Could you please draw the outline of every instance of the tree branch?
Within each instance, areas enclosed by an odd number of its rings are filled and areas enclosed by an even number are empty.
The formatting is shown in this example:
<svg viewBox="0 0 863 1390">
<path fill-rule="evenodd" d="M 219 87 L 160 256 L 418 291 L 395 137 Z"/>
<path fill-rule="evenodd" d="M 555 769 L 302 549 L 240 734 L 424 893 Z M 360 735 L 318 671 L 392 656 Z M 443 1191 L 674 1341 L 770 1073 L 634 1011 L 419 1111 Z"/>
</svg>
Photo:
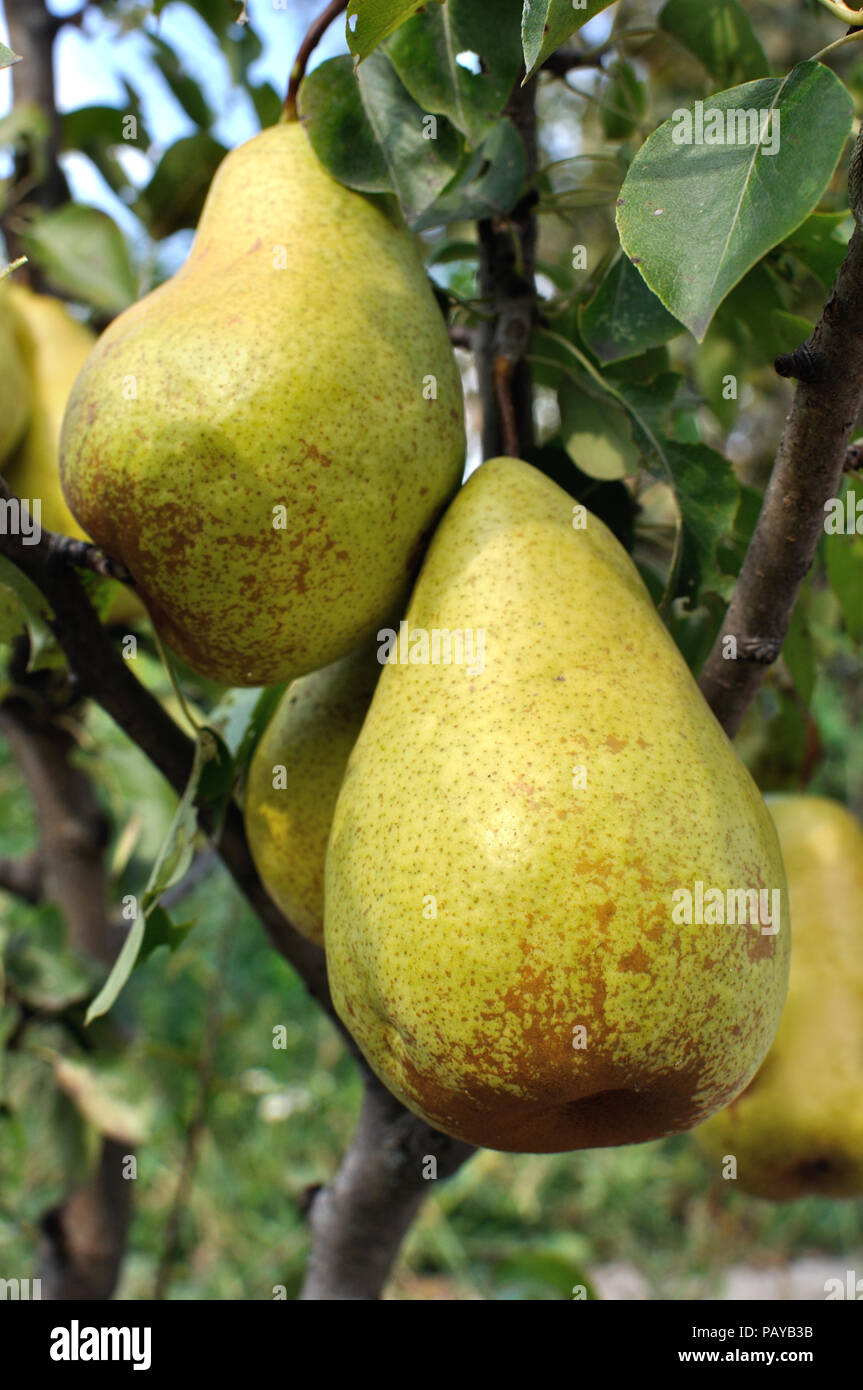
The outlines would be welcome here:
<svg viewBox="0 0 863 1390">
<path fill-rule="evenodd" d="M 480 256 L 480 296 L 489 312 L 480 322 L 476 334 L 477 363 L 483 410 L 483 455 L 485 459 L 504 453 L 519 458 L 533 443 L 533 395 L 530 368 L 525 358 L 536 316 L 535 253 L 537 229 L 534 209 L 537 197 L 531 186 L 538 166 L 535 121 L 535 80 L 514 89 L 504 113 L 512 120 L 523 140 L 527 157 L 526 186 L 531 189 L 520 201 L 508 217 L 482 220 L 478 225 Z"/>
<path fill-rule="evenodd" d="M 112 962 L 122 941 L 109 922 L 104 856 L 108 837 L 108 823 L 85 774 L 71 762 L 77 743 L 67 727 L 61 727 L 48 712 L 22 699 L 7 701 L 0 711 L 0 727 L 27 781 L 39 819 L 40 851 L 39 855 L 41 896 L 60 907 L 66 926 L 66 938 L 70 947 L 108 965 Z"/>
<path fill-rule="evenodd" d="M 792 406 L 756 526 L 721 631 L 700 675 L 700 690 L 730 738 L 737 731 L 744 714 L 762 684 L 769 665 L 776 660 L 786 636 L 799 590 L 812 564 L 818 542 L 824 533 L 825 503 L 839 494 L 851 437 L 863 404 L 863 239 L 855 197 L 851 198 L 858 221 L 846 256 L 814 332 L 805 346 L 779 363 L 780 369 L 799 378 Z M 859 169 L 863 150 L 863 134 L 852 159 L 852 170 Z M 729 636 L 736 640 L 736 658 L 725 655 Z"/>
<path fill-rule="evenodd" d="M 449 1178 L 475 1150 L 468 1145 L 433 1130 L 404 1109 L 378 1082 L 366 1086 L 357 1130 L 336 1177 L 314 1197 L 309 1218 L 313 1245 L 300 1300 L 378 1300 L 397 1252 L 428 1191 L 431 1180 Z"/>
</svg>

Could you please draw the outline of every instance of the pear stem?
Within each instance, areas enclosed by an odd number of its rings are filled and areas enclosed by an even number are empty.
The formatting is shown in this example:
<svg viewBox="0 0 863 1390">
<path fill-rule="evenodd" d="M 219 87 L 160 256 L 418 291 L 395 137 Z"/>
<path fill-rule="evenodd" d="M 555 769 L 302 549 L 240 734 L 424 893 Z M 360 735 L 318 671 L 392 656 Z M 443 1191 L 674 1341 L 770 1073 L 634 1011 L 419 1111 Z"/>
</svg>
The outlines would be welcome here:
<svg viewBox="0 0 863 1390">
<path fill-rule="evenodd" d="M 300 85 L 305 75 L 308 61 L 330 24 L 347 8 L 348 0 L 330 0 L 329 4 L 313 22 L 300 45 L 290 76 L 287 94 L 284 106 L 284 120 L 293 121 L 298 120 L 297 99 Z"/>
</svg>

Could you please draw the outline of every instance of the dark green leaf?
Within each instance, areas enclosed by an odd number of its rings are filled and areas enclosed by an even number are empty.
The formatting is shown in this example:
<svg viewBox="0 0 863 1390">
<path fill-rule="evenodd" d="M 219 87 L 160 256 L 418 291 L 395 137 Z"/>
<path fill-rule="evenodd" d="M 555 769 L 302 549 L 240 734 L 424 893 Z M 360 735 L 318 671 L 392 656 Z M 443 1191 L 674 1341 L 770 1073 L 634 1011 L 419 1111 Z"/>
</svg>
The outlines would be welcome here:
<svg viewBox="0 0 863 1390">
<path fill-rule="evenodd" d="M 798 695 L 807 709 L 810 705 L 816 681 L 816 667 L 814 641 L 809 622 L 809 591 L 808 586 L 803 589 L 796 602 L 787 634 L 782 647 L 782 656 L 787 666 Z"/>
<path fill-rule="evenodd" d="M 125 239 L 114 221 L 104 211 L 88 206 L 69 203 L 55 210 L 36 214 L 22 237 L 27 253 L 39 266 L 57 289 L 89 304 L 107 314 L 116 314 L 135 300 L 137 292 L 137 279 L 131 264 Z"/>
<path fill-rule="evenodd" d="M 92 962 L 76 956 L 67 950 L 54 947 L 50 951 L 29 936 L 14 936 L 9 942 L 4 953 L 4 962 L 7 990 L 16 1000 L 44 1013 L 60 1013 L 71 1005 L 82 1001 L 90 995 L 103 970 Z"/>
<path fill-rule="evenodd" d="M 298 108 L 313 148 L 324 166 L 339 181 L 359 191 L 378 193 L 392 191 L 392 182 L 385 157 L 376 135 L 364 111 L 352 60 L 346 56 L 329 59 L 311 71 L 302 82 L 299 93 Z"/>
<path fill-rule="evenodd" d="M 183 70 L 179 57 L 166 41 L 151 33 L 147 34 L 154 49 L 154 61 L 174 96 L 186 114 L 197 126 L 208 127 L 213 118 L 206 100 L 197 82 Z"/>
<path fill-rule="evenodd" d="M 847 251 L 854 220 L 847 212 L 812 213 L 781 245 L 799 259 L 819 280 L 826 289 L 831 288 Z"/>
<path fill-rule="evenodd" d="M 686 596 L 696 604 L 704 592 L 713 592 L 730 600 L 734 582 L 720 567 L 718 553 L 719 544 L 732 534 L 739 502 L 739 485 L 729 462 L 715 451 L 701 444 L 692 445 L 664 439 L 661 443 L 661 465 L 655 462 L 653 470 L 656 477 L 664 477 L 666 467 L 670 468 L 682 521 L 682 547 L 675 594 Z"/>
<path fill-rule="evenodd" d="M 204 131 L 181 139 L 168 148 L 157 166 L 149 183 L 142 191 L 133 207 L 155 239 L 162 239 L 181 229 L 196 227 L 208 191 L 216 170 L 227 152 L 226 148 Z"/>
<path fill-rule="evenodd" d="M 192 924 L 175 928 L 161 907 L 152 927 L 151 945 L 147 943 L 148 920 L 157 909 L 159 899 L 166 889 L 183 877 L 191 863 L 198 826 L 198 803 L 218 817 L 219 806 L 225 803 L 226 760 L 232 766 L 232 761 L 221 739 L 210 729 L 200 729 L 197 735 L 193 765 L 185 791 L 177 807 L 168 832 L 153 866 L 137 912 L 123 946 L 106 982 L 88 1010 L 86 1022 L 103 1015 L 111 1008 L 147 945 L 148 951 L 163 943 L 163 938 L 174 939 L 168 930 L 186 933 Z"/>
<path fill-rule="evenodd" d="M 638 356 L 650 348 L 661 345 L 686 330 L 665 308 L 627 257 L 623 255 L 618 257 L 590 300 L 581 307 L 579 319 L 582 334 L 588 346 L 602 364 Z"/>
<path fill-rule="evenodd" d="M 504 215 L 512 209 L 522 193 L 527 171 L 527 163 L 523 141 L 510 119 L 502 119 L 494 127 L 491 134 L 473 157 L 464 173 L 414 224 L 418 230 L 457 221 L 470 221 Z"/>
<path fill-rule="evenodd" d="M 521 67 L 522 58 L 519 27 L 521 0 L 448 0 L 444 6 L 430 6 L 412 17 L 387 41 L 386 50 L 403 83 L 423 111 L 444 114 L 475 146 L 486 136 L 505 105 Z"/>
<path fill-rule="evenodd" d="M 611 4 L 613 0 L 580 0 L 577 5 L 571 0 L 524 0 L 522 20 L 522 43 L 527 78 L 574 33 Z"/>
<path fill-rule="evenodd" d="M 625 139 L 635 131 L 645 114 L 647 107 L 646 89 L 631 64 L 621 60 L 609 66 L 607 70 L 609 80 L 603 88 L 599 112 L 604 134 L 609 139 L 618 140 Z"/>
<path fill-rule="evenodd" d="M 768 75 L 770 70 L 767 59 L 743 7 L 738 0 L 668 0 L 659 15 L 659 25 L 696 56 L 720 87 L 729 87 Z"/>
<path fill-rule="evenodd" d="M 677 112 L 643 144 L 628 171 L 618 203 L 618 226 L 623 247 L 668 310 L 702 340 L 717 307 L 740 278 L 770 249 L 786 238 L 814 209 L 828 185 L 847 137 L 852 113 L 851 99 L 839 79 L 822 64 L 810 61 L 798 65 L 786 79 L 763 79 L 716 95 L 702 112 L 704 132 L 718 133 L 729 112 L 753 113 L 747 132 L 759 134 L 759 111 L 772 113 L 764 144 L 686 144 L 679 140 L 699 135 L 698 114 Z M 778 135 L 778 147 L 772 155 L 765 152 Z"/>
<path fill-rule="evenodd" d="M 830 584 L 839 602 L 847 631 L 852 640 L 857 643 L 863 641 L 863 536 L 856 531 L 852 534 L 828 534 L 825 538 L 825 550 L 827 573 Z M 863 491 L 858 497 L 863 502 Z M 847 494 L 843 492 L 843 505 Z M 855 503 L 858 496 L 855 492 Z"/>
<path fill-rule="evenodd" d="M 253 102 L 260 126 L 266 128 L 278 122 L 282 108 L 282 99 L 271 84 L 265 82 L 258 85 L 249 85 L 249 93 Z"/>
<path fill-rule="evenodd" d="M 426 209 L 455 175 L 460 158 L 459 139 L 444 117 L 427 116 L 408 94 L 385 53 L 375 53 L 354 73 L 350 57 L 336 58 L 320 65 L 301 84 L 298 107 L 317 155 L 334 177 L 351 187 L 367 192 L 395 192 L 407 217 L 413 219 Z M 436 122 L 436 138 L 426 138 L 430 122 Z"/>
</svg>

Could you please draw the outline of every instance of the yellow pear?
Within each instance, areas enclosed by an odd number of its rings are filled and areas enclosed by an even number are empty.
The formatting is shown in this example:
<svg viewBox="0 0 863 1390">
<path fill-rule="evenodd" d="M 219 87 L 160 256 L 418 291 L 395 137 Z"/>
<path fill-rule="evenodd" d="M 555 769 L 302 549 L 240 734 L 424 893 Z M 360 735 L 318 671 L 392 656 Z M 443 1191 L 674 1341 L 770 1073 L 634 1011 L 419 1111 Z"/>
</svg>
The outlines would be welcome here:
<svg viewBox="0 0 863 1390">
<path fill-rule="evenodd" d="M 476 1144 L 512 1151 L 548 1152 L 644 1141 L 691 1127 L 738 1093 L 752 1077 L 773 1039 L 786 989 L 789 946 L 783 867 L 774 828 L 758 790 L 707 707 L 627 553 L 599 520 L 582 512 L 562 489 L 521 460 L 495 459 L 474 473 L 451 505 L 435 536 L 345 774 L 329 840 L 325 887 L 328 970 L 336 1008 L 378 1076 L 403 1103 L 440 1130 Z M 699 906 L 700 893 L 739 891 L 757 918 L 719 926 L 718 909 Z"/>
<path fill-rule="evenodd" d="M 347 761 L 363 722 L 381 669 L 374 650 L 365 649 L 293 682 L 283 696 L 252 757 L 245 795 L 245 822 L 250 848 L 262 881 L 273 900 L 302 934 L 322 945 L 325 854 L 332 817 Z"/>
<path fill-rule="evenodd" d="M 273 684 L 319 668 L 358 647 L 406 596 L 424 538 L 460 480 L 464 457 L 463 404 L 459 376 L 445 327 L 411 234 L 368 199 L 339 185 L 322 169 L 299 123 L 270 127 L 226 157 L 213 180 L 191 255 L 177 275 L 119 316 L 102 336 L 77 382 L 67 411 L 62 444 L 63 485 L 73 511 L 101 547 L 129 568 L 163 638 L 198 672 L 231 685 Z"/>
<path fill-rule="evenodd" d="M 835 1197 L 863 1196 L 863 829 L 846 808 L 825 798 L 785 794 L 767 799 L 778 832 L 787 874 L 794 931 L 789 992 L 775 1041 L 755 1078 L 736 1100 L 695 1132 L 699 1143 L 723 1170 L 729 1157 L 736 1158 L 736 1180 L 728 1185 L 762 1197 L 778 1200 L 817 1195 Z"/>
<path fill-rule="evenodd" d="M 9 286 L 6 282 L 0 282 L 0 469 L 21 439 L 28 423 L 31 405 L 29 379 L 23 358 L 20 323 L 13 309 Z"/>
<path fill-rule="evenodd" d="M 16 318 L 32 407 L 29 426 L 22 442 L 3 468 L 4 475 L 16 493 L 29 501 L 41 500 L 40 522 L 45 528 L 76 538 L 90 539 L 69 510 L 60 485 L 58 450 L 64 410 L 73 385 L 96 340 L 92 331 L 73 317 L 63 302 L 52 296 L 37 294 L 23 286 L 13 285 L 8 288 L 9 309 Z M 121 623 L 142 617 L 144 610 L 135 593 L 118 585 L 107 615 L 107 622 Z"/>
<path fill-rule="evenodd" d="M 5 467 L 4 475 L 20 497 L 41 500 L 41 522 L 46 528 L 78 538 L 85 538 L 85 533 L 72 516 L 61 490 L 58 462 L 58 446 L 64 410 L 73 385 L 96 340 L 91 330 L 73 318 L 63 303 L 52 296 L 37 294 L 22 286 L 12 285 L 8 291 L 10 305 L 22 325 L 20 333 L 33 402 L 33 409 L 28 431 L 18 450 Z"/>
</svg>

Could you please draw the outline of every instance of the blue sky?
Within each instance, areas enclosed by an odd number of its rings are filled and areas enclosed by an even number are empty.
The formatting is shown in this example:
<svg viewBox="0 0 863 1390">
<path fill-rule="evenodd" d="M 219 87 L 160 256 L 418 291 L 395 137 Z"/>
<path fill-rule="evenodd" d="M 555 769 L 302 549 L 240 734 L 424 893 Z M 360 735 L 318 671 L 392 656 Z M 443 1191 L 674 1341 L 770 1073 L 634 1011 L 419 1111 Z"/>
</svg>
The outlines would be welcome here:
<svg viewBox="0 0 863 1390">
<path fill-rule="evenodd" d="M 87 17 L 85 30 L 72 27 L 62 30 L 55 52 L 57 103 L 61 112 L 92 104 L 109 104 L 125 110 L 126 99 L 120 76 L 125 76 L 141 96 L 147 126 L 155 145 L 148 156 L 131 148 L 124 153 L 128 175 L 138 185 L 146 183 L 162 149 L 195 129 L 148 58 L 148 43 L 142 32 L 132 32 L 116 42 L 110 23 L 95 11 Z M 213 133 L 230 147 L 252 136 L 259 127 L 249 99 L 233 85 L 226 60 L 207 25 L 184 3 L 168 3 L 157 24 L 151 19 L 148 24 L 175 48 L 185 68 L 202 86 L 212 109 L 221 113 Z M 265 51 L 250 73 L 254 81 L 267 80 L 283 94 L 295 51 L 312 18 L 321 10 L 322 0 L 287 0 L 287 9 L 275 9 L 273 0 L 248 0 L 248 12 Z M 65 157 L 64 167 L 76 200 L 108 209 L 134 238 L 138 222 L 118 203 L 89 162 L 81 156 Z M 316 51 L 311 66 L 346 50 L 343 19 L 334 23 Z M 11 104 L 11 79 L 8 71 L 0 74 L 0 116 L 6 114 Z M 79 10 L 81 0 L 49 0 L 48 8 L 58 16 Z M 0 29 L 0 39 L 8 40 L 4 16 Z M 185 243 L 191 234 L 179 234 Z"/>
</svg>

